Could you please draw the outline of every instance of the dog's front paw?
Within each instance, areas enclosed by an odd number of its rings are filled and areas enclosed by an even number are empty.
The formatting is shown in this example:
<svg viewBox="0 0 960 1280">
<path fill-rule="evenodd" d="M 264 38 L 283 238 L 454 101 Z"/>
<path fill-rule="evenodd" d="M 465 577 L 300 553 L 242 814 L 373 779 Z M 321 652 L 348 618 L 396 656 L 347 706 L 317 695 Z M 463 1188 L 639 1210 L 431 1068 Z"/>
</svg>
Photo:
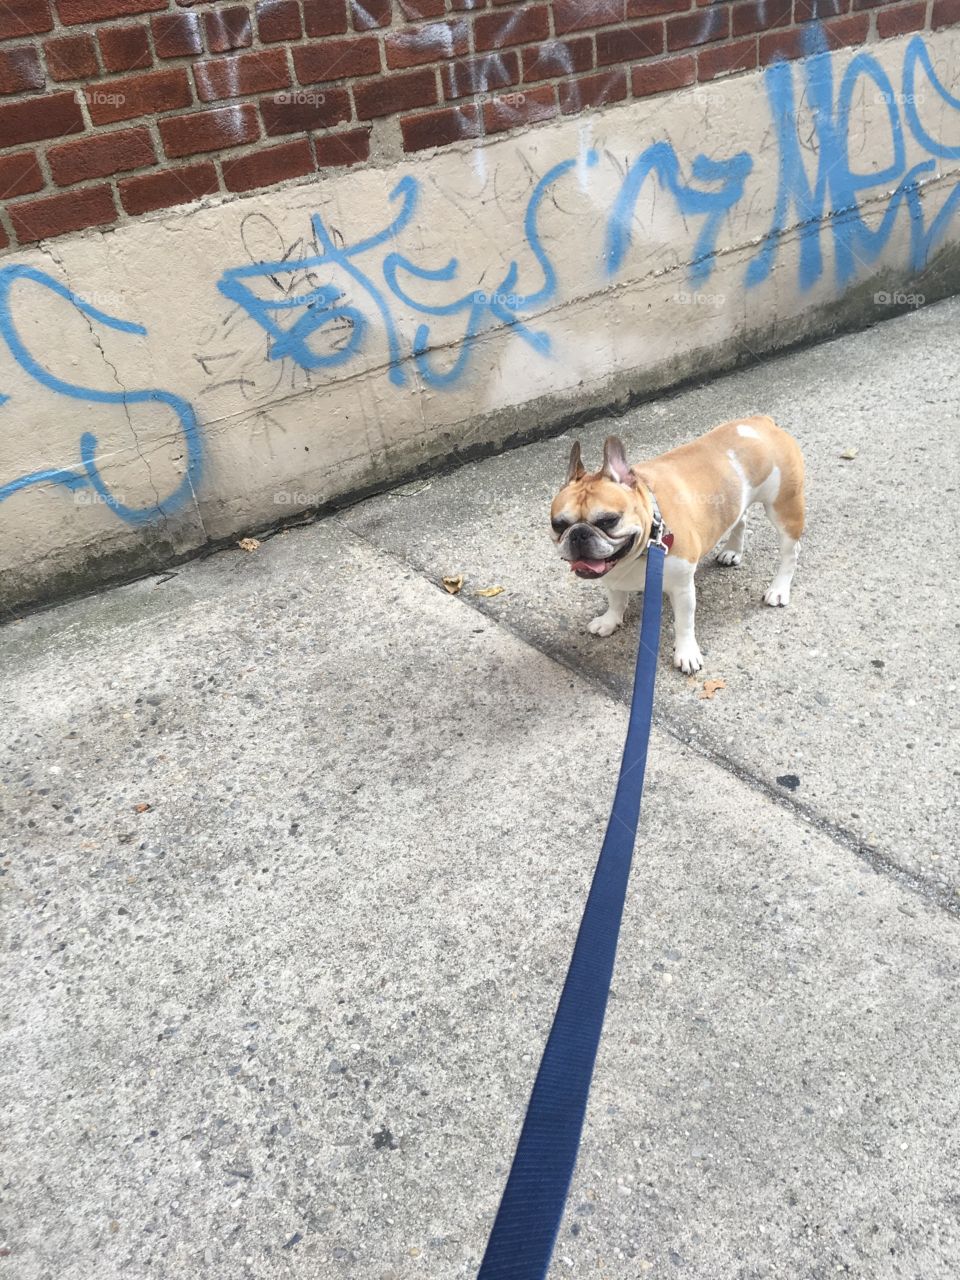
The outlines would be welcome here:
<svg viewBox="0 0 960 1280">
<path fill-rule="evenodd" d="M 717 564 L 725 567 L 737 567 L 741 564 L 742 558 L 742 553 L 738 551 L 728 550 L 722 550 L 717 554 L 716 561 Z"/>
<path fill-rule="evenodd" d="M 588 631 L 592 634 L 603 637 L 609 637 L 622 624 L 622 617 L 608 612 L 593 619 L 588 625 Z"/>
<path fill-rule="evenodd" d="M 674 652 L 674 666 L 687 675 L 694 674 L 700 670 L 703 664 L 702 655 L 696 641 L 682 646 L 677 646 Z"/>
<path fill-rule="evenodd" d="M 773 607 L 784 607 L 789 604 L 790 596 L 790 585 L 780 586 L 774 583 L 765 593 L 763 597 L 763 602 L 767 605 Z"/>
</svg>

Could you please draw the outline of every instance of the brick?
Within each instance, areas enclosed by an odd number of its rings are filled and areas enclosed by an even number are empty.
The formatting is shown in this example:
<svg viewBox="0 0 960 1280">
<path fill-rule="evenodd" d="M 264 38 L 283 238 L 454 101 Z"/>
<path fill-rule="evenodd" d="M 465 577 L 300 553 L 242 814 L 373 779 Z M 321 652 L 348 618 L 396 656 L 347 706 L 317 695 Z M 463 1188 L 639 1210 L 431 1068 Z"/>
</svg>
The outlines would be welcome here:
<svg viewBox="0 0 960 1280">
<path fill-rule="evenodd" d="M 311 37 L 346 33 L 348 24 L 347 0 L 303 0 L 303 11 L 306 34 Z"/>
<path fill-rule="evenodd" d="M 209 160 L 200 163 L 150 174 L 123 179 L 118 184 L 121 203 L 128 214 L 137 215 L 191 201 L 218 191 L 219 187 L 215 166 Z"/>
<path fill-rule="evenodd" d="M 45 84 L 45 77 L 36 48 L 27 44 L 0 50 L 0 95 L 5 95 L 42 89 Z"/>
<path fill-rule="evenodd" d="M 365 31 L 390 25 L 392 17 L 392 0 L 350 0 L 352 27 L 357 31 Z"/>
<path fill-rule="evenodd" d="M 699 45 L 728 37 L 729 31 L 730 17 L 728 8 L 711 8 L 701 10 L 691 15 L 675 17 L 667 20 L 667 46 L 670 51 Z"/>
<path fill-rule="evenodd" d="M 195 56 L 203 51 L 203 45 L 198 15 L 192 13 L 159 15 L 152 19 L 154 47 L 157 57 L 163 59 Z"/>
<path fill-rule="evenodd" d="M 669 58 L 655 63 L 632 67 L 631 80 L 633 96 L 637 98 L 673 91 L 677 89 L 694 83 L 696 76 L 696 63 L 693 55 L 684 55 L 674 58 Z"/>
<path fill-rule="evenodd" d="M 232 6 L 205 12 L 203 17 L 207 46 L 210 52 L 215 53 L 227 52 L 249 46 L 252 42 L 252 23 L 249 9 L 244 6 Z"/>
<path fill-rule="evenodd" d="M 380 44 L 376 37 L 350 37 L 343 39 L 328 39 L 316 44 L 306 44 L 293 49 L 294 65 L 298 80 L 304 84 L 327 82 L 357 76 L 375 74 L 381 71 Z"/>
<path fill-rule="evenodd" d="M 690 0 L 627 0 L 627 8 L 626 15 L 627 19 L 654 17 L 671 13 L 687 11 L 690 7 Z"/>
<path fill-rule="evenodd" d="M 80 106 L 74 92 L 64 92 L 40 98 L 34 98 L 14 103 L 0 104 L 0 135 L 6 148 L 45 139 L 83 132 L 85 126 Z"/>
<path fill-rule="evenodd" d="M 10 244 L 10 240 L 7 232 L 1 221 L 0 224 L 0 250 L 7 248 Z"/>
<path fill-rule="evenodd" d="M 34 200 L 8 205 L 8 211 L 19 243 L 23 244 L 94 226 L 113 223 L 118 217 L 110 185 L 104 184 Z"/>
<path fill-rule="evenodd" d="M 484 127 L 487 133 L 494 133 L 552 118 L 558 113 L 553 85 L 538 85 L 527 89 L 520 93 L 500 94 L 483 104 Z"/>
<path fill-rule="evenodd" d="M 537 42 L 547 39 L 549 35 L 549 10 L 547 5 L 543 4 L 497 13 L 481 14 L 474 21 L 474 44 L 477 51 L 491 50 Z"/>
<path fill-rule="evenodd" d="M 352 86 L 358 119 L 368 119 L 411 110 L 418 107 L 431 106 L 437 102 L 436 81 L 435 73 L 430 69 L 405 73 L 401 73 Z"/>
<path fill-rule="evenodd" d="M 598 66 L 642 60 L 664 52 L 664 26 L 662 22 L 651 22 L 635 26 L 597 32 L 596 38 L 596 60 Z"/>
<path fill-rule="evenodd" d="M 36 154 L 32 151 L 24 151 L 0 157 L 0 200 L 16 197 L 38 191 L 44 186 L 45 180 L 40 168 Z"/>
<path fill-rule="evenodd" d="M 926 18 L 926 0 L 919 0 L 919 2 L 883 10 L 877 14 L 877 33 L 882 38 L 887 38 L 919 30 L 924 27 Z"/>
<path fill-rule="evenodd" d="M 341 167 L 364 162 L 369 158 L 370 129 L 360 128 L 313 138 L 317 168 Z"/>
<path fill-rule="evenodd" d="M 44 49 L 48 73 L 54 81 L 64 81 L 96 76 L 99 72 L 96 47 L 92 36 L 85 34 L 52 39 L 45 42 Z"/>
<path fill-rule="evenodd" d="M 709 81 L 722 75 L 732 74 L 756 68 L 758 59 L 757 39 L 754 37 L 703 50 L 698 55 L 698 79 L 702 82 Z"/>
<path fill-rule="evenodd" d="M 610 25 L 624 22 L 626 18 L 626 0 L 554 0 L 553 7 L 555 32 L 559 35 L 578 30 L 587 30 L 606 25 Z"/>
<path fill-rule="evenodd" d="M 57 7 L 61 22 L 66 25 L 99 22 L 165 9 L 167 5 L 167 0 L 57 0 Z"/>
<path fill-rule="evenodd" d="M 49 0 L 5 0 L 0 6 L 0 40 L 13 39 L 22 39 L 29 35 L 50 31 L 53 27 L 53 20 Z"/>
<path fill-rule="evenodd" d="M 156 163 L 155 149 L 149 131 L 143 127 L 95 134 L 74 142 L 57 145 L 48 149 L 47 156 L 54 181 L 60 186 L 67 186 L 85 180 L 110 176 L 117 173 L 147 167 Z"/>
<path fill-rule="evenodd" d="M 257 29 L 260 40 L 264 43 L 274 43 L 287 40 L 299 40 L 302 34 L 302 26 L 300 6 L 297 0 L 257 0 L 256 9 Z"/>
<path fill-rule="evenodd" d="M 279 92 L 271 97 L 260 99 L 260 110 L 267 135 L 274 136 L 329 127 L 350 119 L 351 113 L 349 92 L 342 88 L 328 88 L 322 91 L 315 89 L 295 89 Z"/>
<path fill-rule="evenodd" d="M 931 19 L 931 29 L 938 30 L 960 23 L 960 0 L 934 0 Z"/>
<path fill-rule="evenodd" d="M 194 63 L 193 71 L 199 99 L 204 102 L 248 95 L 286 87 L 291 82 L 285 50 L 277 49 L 214 59 Z"/>
<path fill-rule="evenodd" d="M 428 112 L 417 115 L 401 117 L 400 122 L 404 151 L 413 152 L 435 147 L 441 147 L 460 141 L 479 137 L 481 130 L 479 112 L 475 105 L 465 105 Z"/>
<path fill-rule="evenodd" d="M 314 171 L 314 156 L 309 140 L 304 138 L 254 152 L 246 156 L 225 158 L 222 163 L 223 183 L 229 191 L 240 192 L 272 185 L 290 179 L 303 176 Z"/>
<path fill-rule="evenodd" d="M 618 68 L 581 78 L 558 85 L 558 91 L 561 113 L 569 115 L 578 113 L 582 110 L 599 107 L 625 99 L 627 92 L 627 72 L 622 68 Z"/>
<path fill-rule="evenodd" d="M 120 72 L 144 69 L 150 67 L 153 61 L 146 28 L 137 24 L 100 29 L 98 37 L 103 63 L 107 71 Z"/>
<path fill-rule="evenodd" d="M 790 25 L 792 10 L 791 0 L 744 0 L 743 3 L 734 4 L 732 8 L 732 35 L 739 36 Z"/>
<path fill-rule="evenodd" d="M 519 83 L 520 65 L 517 52 L 510 50 L 501 55 L 483 55 L 448 64 L 441 68 L 441 79 L 445 99 L 449 101 L 462 97 L 485 93 Z"/>
<path fill-rule="evenodd" d="M 158 126 L 166 155 L 170 158 L 179 158 L 207 152 L 227 149 L 255 141 L 260 135 L 260 127 L 255 106 L 250 102 L 222 108 L 161 119 Z"/>
<path fill-rule="evenodd" d="M 864 13 L 837 19 L 824 23 L 822 27 L 825 48 L 830 51 L 865 42 L 869 31 L 869 14 Z"/>
<path fill-rule="evenodd" d="M 793 28 L 763 34 L 759 35 L 759 60 L 761 66 L 780 60 L 792 60 L 805 57 L 813 50 L 811 44 L 811 28 Z"/>
<path fill-rule="evenodd" d="M 167 69 L 132 77 L 99 82 L 84 86 L 80 91 L 86 100 L 91 119 L 97 125 L 117 122 L 141 116 L 150 115 L 191 105 L 192 97 L 186 72 L 183 68 Z"/>
<path fill-rule="evenodd" d="M 428 23 L 421 26 L 402 29 L 388 33 L 384 42 L 387 65 L 390 69 L 410 67 L 463 55 L 469 50 L 469 30 L 465 20 L 455 20 L 450 22 Z"/>
<path fill-rule="evenodd" d="M 404 18 L 409 21 L 414 21 L 439 17 L 445 13 L 445 5 L 444 0 L 399 0 L 399 7 Z"/>
<path fill-rule="evenodd" d="M 590 70 L 593 66 L 593 40 L 589 37 L 577 37 L 567 41 L 555 40 L 522 51 L 523 81 L 535 81 L 560 77 Z"/>
<path fill-rule="evenodd" d="M 850 6 L 850 0 L 795 0 L 794 9 L 794 23 L 822 20 L 837 16 L 847 12 Z"/>
</svg>

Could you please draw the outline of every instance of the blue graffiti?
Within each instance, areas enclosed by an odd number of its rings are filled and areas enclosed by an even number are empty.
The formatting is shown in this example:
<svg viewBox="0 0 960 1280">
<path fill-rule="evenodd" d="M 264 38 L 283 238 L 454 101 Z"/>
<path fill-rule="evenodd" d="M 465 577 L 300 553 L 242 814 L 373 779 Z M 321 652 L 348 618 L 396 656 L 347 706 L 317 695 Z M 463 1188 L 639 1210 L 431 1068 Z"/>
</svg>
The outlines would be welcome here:
<svg viewBox="0 0 960 1280">
<path fill-rule="evenodd" d="M 518 294 L 519 267 L 513 260 L 498 285 L 489 292 L 474 290 L 447 304 L 430 304 L 414 296 L 401 281 L 401 273 L 420 283 L 453 282 L 461 269 L 456 258 L 437 268 L 422 267 L 395 250 L 386 254 L 378 266 L 383 285 L 356 260 L 396 239 L 417 214 L 421 191 L 419 180 L 405 175 L 390 194 L 390 201 L 399 206 L 395 217 L 382 231 L 350 245 L 339 246 L 318 213 L 311 218 L 318 253 L 292 262 L 289 258 L 229 269 L 217 284 L 224 296 L 241 306 L 269 335 L 268 359 L 281 360 L 288 356 L 307 369 L 329 368 L 342 364 L 361 351 L 370 326 L 362 310 L 347 301 L 344 289 L 327 283 L 287 296 L 262 298 L 248 283 L 292 279 L 323 270 L 340 272 L 358 285 L 380 316 L 388 348 L 390 382 L 402 387 L 408 378 L 400 333 L 386 293 L 424 317 L 464 316 L 464 328 L 460 353 L 447 371 L 436 369 L 430 359 L 431 331 L 428 323 L 420 323 L 413 338 L 410 354 L 420 379 L 429 387 L 448 387 L 464 373 L 475 339 L 493 323 L 507 325 L 539 355 L 550 355 L 549 336 L 526 325 L 522 314 L 547 303 L 556 292 L 556 272 L 538 231 L 538 213 L 548 190 L 578 163 L 574 159 L 555 164 L 537 183 L 527 205 L 524 226 L 527 242 L 542 272 L 543 284 L 532 293 Z M 335 335 L 347 331 L 346 342 L 321 352 L 308 341 L 329 327 Z M 286 328 L 282 317 L 297 309 L 303 313 Z M 584 160 L 589 167 L 598 163 L 597 152 L 589 151 Z"/>
<path fill-rule="evenodd" d="M 824 275 L 822 236 L 828 226 L 833 237 L 835 278 L 842 287 L 880 257 L 904 208 L 910 224 L 910 267 L 920 271 L 943 238 L 960 201 L 960 188 L 953 191 L 926 227 L 921 199 L 923 179 L 935 172 L 938 158 L 960 158 L 960 148 L 937 141 L 923 128 L 916 107 L 915 81 L 920 67 L 942 102 L 960 111 L 960 101 L 939 81 L 923 39 L 915 36 L 905 51 L 900 96 L 877 59 L 864 51 L 853 56 L 835 90 L 833 64 L 822 29 L 814 23 L 805 33 L 806 58 L 800 63 L 775 62 L 763 74 L 777 141 L 777 189 L 771 225 L 746 268 L 745 287 L 753 288 L 768 278 L 786 232 L 796 233 L 799 243 L 798 284 L 804 291 Z M 424 301 L 421 287 L 456 282 L 462 267 L 455 256 L 439 267 L 418 264 L 391 245 L 416 216 L 422 191 L 418 179 L 406 175 L 390 195 L 398 211 L 382 232 L 340 247 L 319 214 L 311 219 L 318 253 L 295 262 L 285 259 L 226 270 L 218 286 L 270 335 L 269 358 L 290 357 L 305 369 L 334 368 L 361 354 L 374 331 L 371 310 L 380 318 L 376 330 L 386 337 L 388 377 L 397 387 L 407 384 L 410 365 L 427 388 L 453 387 L 467 371 L 477 339 L 492 326 L 504 327 L 541 358 L 552 355 L 549 335 L 536 325 L 535 316 L 558 294 L 558 269 L 540 234 L 539 215 L 544 199 L 580 162 L 573 158 L 554 165 L 534 186 L 523 217 L 526 246 L 543 276 L 541 287 L 521 293 L 519 264 L 511 260 L 500 282 L 489 292 L 471 290 L 444 304 Z M 745 150 L 723 160 L 700 154 L 693 159 L 687 180 L 673 145 L 663 140 L 650 144 L 628 166 L 605 222 L 601 269 L 608 280 L 622 272 L 633 245 L 638 204 L 648 181 L 668 193 L 681 217 L 699 220 L 688 270 L 691 283 L 699 285 L 711 278 L 723 223 L 742 199 L 756 165 Z M 871 89 L 885 108 L 890 140 L 890 162 L 874 172 L 858 172 L 850 160 L 851 115 L 857 89 Z M 251 285 L 325 270 L 343 283 L 323 283 L 289 297 L 261 297 Z M 452 317 L 463 320 L 452 363 L 439 369 L 434 341 L 430 321 Z M 884 192 L 887 203 L 876 226 L 867 224 L 860 202 L 869 190 Z M 406 347 L 393 308 L 397 304 L 423 318 Z M 905 102 L 906 127 L 931 156 L 910 165 L 899 101 Z M 814 127 L 815 145 L 800 140 L 798 123 L 800 89 Z M 815 178 L 808 177 L 804 159 L 811 149 L 818 156 Z M 330 326 L 333 343 L 318 351 L 315 338 Z M 593 149 L 582 158 L 585 168 L 599 163 Z M 359 294 L 348 300 L 350 285 L 359 286 Z M 291 325 L 283 322 L 296 310 L 300 313 Z"/>
<path fill-rule="evenodd" d="M 937 169 L 936 158 L 924 159 L 907 168 L 905 135 L 898 104 L 902 101 L 910 134 L 934 157 L 960 158 L 960 146 L 949 146 L 933 138 L 921 124 L 917 110 L 916 73 L 920 64 L 939 99 L 960 112 L 960 102 L 939 80 L 922 37 L 912 38 L 905 51 L 902 72 L 902 94 L 897 95 L 886 72 L 874 56 L 860 51 L 849 61 L 835 98 L 832 59 L 828 52 L 818 52 L 801 63 L 806 95 L 816 132 L 817 173 L 812 184 L 806 174 L 798 134 L 793 68 L 788 63 L 774 63 L 765 74 L 766 89 L 778 140 L 778 187 L 771 227 L 744 278 L 748 287 L 754 287 L 769 277 L 781 237 L 793 224 L 791 210 L 795 211 L 799 243 L 799 285 L 807 290 L 822 276 L 821 232 L 826 215 L 833 233 L 836 281 L 841 287 L 878 260 L 889 239 L 901 208 L 906 207 L 910 225 L 910 267 L 921 271 L 943 237 L 960 201 L 960 186 L 954 189 L 927 228 L 921 201 L 922 179 Z M 850 113 L 860 78 L 873 84 L 876 100 L 886 106 L 892 155 L 886 168 L 861 174 L 851 168 L 849 153 Z M 860 200 L 862 192 L 888 187 L 895 182 L 878 226 L 870 228 L 862 216 Z"/>
<path fill-rule="evenodd" d="M 421 215 L 422 183 L 411 174 L 401 178 L 390 194 L 390 216 L 381 230 L 349 242 L 315 213 L 309 251 L 224 270 L 217 284 L 220 293 L 267 335 L 267 358 L 309 371 L 336 373 L 379 346 L 391 384 L 402 388 L 415 378 L 425 389 L 450 389 L 467 375 L 481 337 L 502 330 L 542 360 L 553 357 L 550 334 L 538 318 L 561 294 L 564 257 L 589 254 L 579 227 L 560 250 L 547 246 L 541 222 L 546 203 L 558 204 L 564 185 L 575 171 L 583 187 L 601 158 L 592 148 L 552 166 L 535 183 L 526 202 L 522 225 L 526 267 L 511 259 L 495 283 L 482 290 L 465 286 L 470 271 L 455 256 L 437 265 L 416 261 L 401 249 L 402 237 Z M 835 85 L 835 63 L 815 23 L 805 30 L 805 58 L 798 63 L 774 62 L 763 74 L 776 145 L 776 192 L 769 226 L 747 264 L 743 282 L 749 290 L 769 279 L 787 234 L 798 238 L 797 284 L 806 291 L 824 276 L 824 235 L 832 239 L 832 270 L 841 289 L 878 261 L 904 217 L 909 228 L 909 267 L 923 270 L 960 208 L 958 183 L 929 218 L 922 199 L 924 183 L 939 175 L 939 162 L 960 159 L 960 145 L 934 138 L 921 119 L 917 104 L 925 96 L 960 114 L 960 98 L 940 80 L 923 37 L 913 37 L 904 51 L 899 94 L 881 63 L 865 49 L 853 54 Z M 687 168 L 667 140 L 651 142 L 627 165 L 599 230 L 597 273 L 607 281 L 623 273 L 640 232 L 638 210 L 651 185 L 665 193 L 682 219 L 695 222 L 688 272 L 697 286 L 711 278 L 724 225 L 762 173 L 746 150 L 721 159 L 698 153 Z M 175 511 L 190 497 L 201 476 L 201 436 L 192 405 L 176 394 L 155 389 L 105 392 L 74 384 L 55 375 L 29 351 L 14 322 L 10 299 L 13 283 L 28 282 L 54 292 L 91 320 L 118 331 L 143 336 L 145 327 L 104 314 L 39 269 L 13 265 L 0 270 L 0 335 L 21 368 L 42 387 L 75 400 L 130 407 L 149 402 L 164 404 L 177 416 L 186 446 L 186 472 L 173 492 L 147 507 L 129 507 L 108 488 L 97 462 L 97 437 L 83 432 L 76 463 L 30 472 L 0 487 L 0 501 L 30 486 L 53 484 L 69 490 L 91 488 L 119 519 L 139 525 Z M 859 171 L 851 156 L 852 119 L 858 97 L 869 93 L 886 108 L 882 127 L 889 140 L 889 157 L 879 169 Z M 800 139 L 800 102 L 812 123 L 812 137 Z M 400 312 L 416 319 L 411 337 L 397 316 Z M 457 292 L 451 301 L 434 301 L 437 288 Z M 0 391 L 0 407 L 11 399 Z"/>
<path fill-rule="evenodd" d="M 73 491 L 90 487 L 114 514 L 129 525 L 140 525 L 173 513 L 187 501 L 200 479 L 202 451 L 199 427 L 192 406 L 179 396 L 162 390 L 104 391 L 77 385 L 59 378 L 36 359 L 21 339 L 13 318 L 10 302 L 11 287 L 17 281 L 29 281 L 40 285 L 68 301 L 86 316 L 108 327 L 124 333 L 146 335 L 146 329 L 141 325 L 110 316 L 91 305 L 47 274 L 35 268 L 15 264 L 0 269 L 0 333 L 18 364 L 28 375 L 45 388 L 76 400 L 128 407 L 149 402 L 165 404 L 175 412 L 182 429 L 187 451 L 187 467 L 178 487 L 165 498 L 143 507 L 132 507 L 119 500 L 111 491 L 104 480 L 96 460 L 97 438 L 92 432 L 83 432 L 79 442 L 79 461 L 75 465 L 34 471 L 0 486 L 0 502 L 24 488 L 52 483 Z M 10 396 L 0 395 L 0 404 L 12 401 Z"/>
<path fill-rule="evenodd" d="M 632 241 L 635 208 L 643 185 L 650 174 L 656 174 L 660 184 L 672 194 L 682 216 L 703 215 L 705 219 L 697 238 L 690 268 L 691 283 L 698 283 L 708 278 L 711 272 L 717 237 L 724 217 L 742 196 L 745 182 L 753 166 L 752 158 L 742 151 L 727 161 L 714 161 L 701 154 L 694 159 L 691 169 L 693 177 L 700 183 L 722 183 L 718 191 L 704 191 L 688 185 L 681 180 L 679 163 L 673 147 L 662 141 L 647 148 L 629 168 L 609 218 L 605 249 L 607 276 L 614 276 L 621 268 Z"/>
</svg>

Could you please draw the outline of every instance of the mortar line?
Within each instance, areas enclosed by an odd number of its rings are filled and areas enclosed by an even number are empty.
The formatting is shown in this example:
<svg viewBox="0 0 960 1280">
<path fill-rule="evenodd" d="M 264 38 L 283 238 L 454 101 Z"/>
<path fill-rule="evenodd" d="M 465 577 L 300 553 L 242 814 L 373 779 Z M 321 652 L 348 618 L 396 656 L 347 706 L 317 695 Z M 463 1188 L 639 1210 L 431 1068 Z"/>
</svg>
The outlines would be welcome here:
<svg viewBox="0 0 960 1280">
<path fill-rule="evenodd" d="M 922 898 L 954 919 L 960 922 L 960 900 L 951 892 L 932 885 L 921 876 L 900 866 L 889 853 L 867 843 L 853 831 L 821 813 L 810 804 L 784 793 L 757 773 L 684 730 L 683 726 L 654 708 L 653 726 L 690 751 L 713 764 L 774 804 L 793 818 L 823 835 L 867 865 L 874 874 L 897 883 L 902 890 Z M 580 668 L 557 650 L 541 646 L 488 607 L 459 594 L 456 600 L 519 642 L 559 666 L 622 707 L 630 705 L 606 681 Z M 346 523 L 341 512 L 330 517 L 347 533 L 377 553 L 412 571 L 438 591 L 444 588 L 424 569 L 401 553 L 382 546 Z"/>
</svg>

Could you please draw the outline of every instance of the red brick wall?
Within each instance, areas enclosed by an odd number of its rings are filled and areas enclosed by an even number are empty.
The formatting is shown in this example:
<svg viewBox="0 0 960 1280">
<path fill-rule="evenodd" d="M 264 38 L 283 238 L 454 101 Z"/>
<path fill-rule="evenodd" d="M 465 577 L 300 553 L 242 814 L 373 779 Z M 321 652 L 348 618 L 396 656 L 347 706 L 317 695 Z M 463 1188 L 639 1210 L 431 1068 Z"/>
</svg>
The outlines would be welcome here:
<svg viewBox="0 0 960 1280">
<path fill-rule="evenodd" d="M 371 144 L 382 158 L 455 142 L 755 68 L 777 57 L 801 57 L 811 22 L 820 21 L 828 48 L 960 23 L 960 0 L 579 0 L 261 0 L 255 4 L 193 3 L 189 0 L 1 0 L 0 16 L 0 249 L 120 220 L 217 192 L 241 192 L 369 159 Z"/>
</svg>

